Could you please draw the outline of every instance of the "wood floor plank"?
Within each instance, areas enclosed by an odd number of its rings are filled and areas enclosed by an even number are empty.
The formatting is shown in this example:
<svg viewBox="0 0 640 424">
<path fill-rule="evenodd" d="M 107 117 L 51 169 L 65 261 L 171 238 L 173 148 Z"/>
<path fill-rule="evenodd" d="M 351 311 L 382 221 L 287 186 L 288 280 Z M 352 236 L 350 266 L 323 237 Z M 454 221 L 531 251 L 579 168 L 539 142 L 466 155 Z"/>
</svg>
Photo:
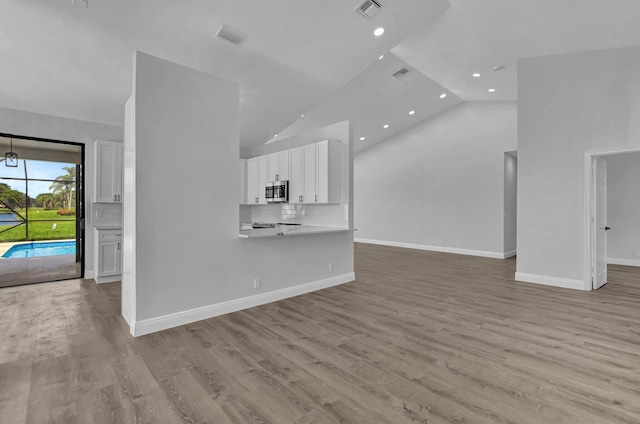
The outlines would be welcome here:
<svg viewBox="0 0 640 424">
<path fill-rule="evenodd" d="M 120 285 L 116 283 L 98 285 L 86 279 L 0 289 L 0 423 L 139 423 L 143 424 L 224 423 L 322 424 L 332 423 L 615 424 L 640 423 L 640 308 L 640 268 L 609 265 L 609 283 L 597 292 L 580 292 L 513 281 L 515 259 L 500 260 L 370 245 L 356 244 L 356 278 L 355 282 L 133 339 L 120 315 Z"/>
</svg>

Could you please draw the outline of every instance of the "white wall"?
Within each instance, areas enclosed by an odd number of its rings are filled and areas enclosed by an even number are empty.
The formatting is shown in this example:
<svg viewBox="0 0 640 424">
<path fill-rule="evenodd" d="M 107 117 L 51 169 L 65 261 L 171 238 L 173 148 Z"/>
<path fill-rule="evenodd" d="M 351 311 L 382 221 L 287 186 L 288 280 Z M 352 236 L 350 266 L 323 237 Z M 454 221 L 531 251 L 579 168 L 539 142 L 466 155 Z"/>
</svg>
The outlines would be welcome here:
<svg viewBox="0 0 640 424">
<path fill-rule="evenodd" d="M 640 47 L 631 47 L 602 51 L 524 59 L 519 61 L 518 76 L 518 254 L 516 278 L 520 280 L 588 290 L 585 257 L 585 152 L 640 147 Z"/>
<path fill-rule="evenodd" d="M 608 262 L 625 265 L 640 266 L 640 152 L 631 152 L 623 154 L 603 157 L 607 162 L 607 211 L 608 225 L 612 229 L 607 233 L 608 245 Z"/>
<path fill-rule="evenodd" d="M 238 113 L 239 107 L 238 86 L 234 83 L 138 52 L 135 61 L 134 103 L 135 107 L 135 194 L 136 213 L 135 234 L 135 307 L 132 332 L 137 335 L 151 332 L 325 286 L 350 281 L 353 277 L 353 234 L 348 232 L 308 236 L 291 236 L 262 239 L 239 239 L 238 234 Z M 261 278 L 262 288 L 253 289 L 254 278 Z M 125 240 L 132 230 L 125 217 Z M 333 271 L 329 271 L 328 262 L 333 264 Z M 125 191 L 125 208 L 129 200 Z M 125 154 L 129 151 L 125 142 Z"/>
<path fill-rule="evenodd" d="M 504 254 L 503 219 L 504 173 L 504 152 L 516 150 L 516 120 L 517 108 L 515 102 L 467 102 L 450 109 L 388 140 L 358 154 L 355 158 L 355 223 L 357 240 L 414 245 L 421 248 L 500 257 Z"/>
<path fill-rule="evenodd" d="M 117 141 L 123 141 L 122 127 L 101 124 L 27 112 L 4 108 L 0 108 L 0 133 L 4 133 L 23 136 L 73 142 L 85 144 L 85 193 L 86 215 L 87 219 L 85 227 L 85 277 L 93 278 L 93 232 L 91 228 L 91 205 L 94 187 L 94 163 L 93 140 L 98 139 Z"/>
</svg>

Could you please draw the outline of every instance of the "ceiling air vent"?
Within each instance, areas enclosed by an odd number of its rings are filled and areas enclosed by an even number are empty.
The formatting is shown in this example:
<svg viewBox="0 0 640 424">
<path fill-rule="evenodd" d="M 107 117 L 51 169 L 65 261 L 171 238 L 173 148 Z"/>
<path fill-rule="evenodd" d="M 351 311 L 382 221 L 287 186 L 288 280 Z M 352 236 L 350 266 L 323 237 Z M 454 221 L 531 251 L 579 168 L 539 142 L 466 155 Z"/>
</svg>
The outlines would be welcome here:
<svg viewBox="0 0 640 424">
<path fill-rule="evenodd" d="M 357 12 L 367 19 L 370 19 L 377 14 L 381 7 L 381 6 L 377 1 L 373 0 L 364 0 L 356 7 L 355 11 Z"/>
<path fill-rule="evenodd" d="M 247 35 L 235 29 L 223 24 L 218 30 L 216 34 L 217 37 L 224 39 L 237 45 L 241 45 L 247 38 Z"/>
<path fill-rule="evenodd" d="M 404 77 L 410 72 L 409 70 L 405 68 L 401 68 L 401 69 L 394 73 L 393 76 L 394 77 L 398 79 L 400 79 Z"/>
</svg>

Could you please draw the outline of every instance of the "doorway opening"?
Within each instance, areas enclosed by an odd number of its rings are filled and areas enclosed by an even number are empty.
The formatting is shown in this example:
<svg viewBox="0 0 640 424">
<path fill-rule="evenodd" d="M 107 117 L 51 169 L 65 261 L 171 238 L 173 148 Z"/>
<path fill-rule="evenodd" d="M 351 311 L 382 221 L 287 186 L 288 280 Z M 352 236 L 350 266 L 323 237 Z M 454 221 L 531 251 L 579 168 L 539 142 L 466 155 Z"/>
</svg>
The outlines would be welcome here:
<svg viewBox="0 0 640 424">
<path fill-rule="evenodd" d="M 503 241 L 503 250 L 505 259 L 515 256 L 517 252 L 517 170 L 518 166 L 517 157 L 517 151 L 504 152 L 504 186 Z"/>
<path fill-rule="evenodd" d="M 0 147 L 9 154 L 0 157 L 0 287 L 38 283 L 83 277 L 84 263 L 84 200 L 83 191 L 84 144 L 19 136 L 8 134 L 0 134 Z"/>
<path fill-rule="evenodd" d="M 623 242 L 629 231 L 629 227 L 614 225 L 611 220 L 612 218 L 621 225 L 629 211 L 625 210 L 625 206 L 609 201 L 609 193 L 610 176 L 615 176 L 615 191 L 624 190 L 622 179 L 618 176 L 621 164 L 620 159 L 628 158 L 631 154 L 640 158 L 640 148 L 636 149 L 615 149 L 585 153 L 585 250 L 584 255 L 585 271 L 584 290 L 594 290 L 600 288 L 608 282 L 608 276 L 607 267 L 609 263 L 614 264 L 629 265 L 640 262 L 640 247 L 634 247 L 624 246 Z M 616 256 L 626 256 L 628 259 L 620 258 L 612 259 L 610 255 L 611 251 Z M 635 224 L 637 214 L 630 220 Z M 633 182 L 630 187 L 634 189 L 637 182 Z M 638 165 L 634 164 L 630 169 L 636 169 Z M 608 166 L 610 161 L 615 168 Z M 636 224 L 631 228 L 639 228 Z M 637 260 L 632 259 L 637 254 Z M 617 253 L 623 250 L 624 254 Z M 612 237 L 609 239 L 610 232 Z"/>
</svg>

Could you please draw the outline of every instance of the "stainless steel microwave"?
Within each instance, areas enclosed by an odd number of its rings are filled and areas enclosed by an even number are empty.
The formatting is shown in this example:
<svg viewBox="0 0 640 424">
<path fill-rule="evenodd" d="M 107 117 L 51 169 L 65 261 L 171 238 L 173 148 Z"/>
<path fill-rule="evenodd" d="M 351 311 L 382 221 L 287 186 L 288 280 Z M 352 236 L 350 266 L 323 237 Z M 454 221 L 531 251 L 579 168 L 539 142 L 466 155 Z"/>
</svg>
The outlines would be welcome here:
<svg viewBox="0 0 640 424">
<path fill-rule="evenodd" d="M 280 180 L 276 181 L 271 181 L 266 183 L 265 190 L 265 198 L 267 203 L 283 203 L 288 202 L 288 196 L 289 192 L 288 187 L 288 180 Z"/>
</svg>

